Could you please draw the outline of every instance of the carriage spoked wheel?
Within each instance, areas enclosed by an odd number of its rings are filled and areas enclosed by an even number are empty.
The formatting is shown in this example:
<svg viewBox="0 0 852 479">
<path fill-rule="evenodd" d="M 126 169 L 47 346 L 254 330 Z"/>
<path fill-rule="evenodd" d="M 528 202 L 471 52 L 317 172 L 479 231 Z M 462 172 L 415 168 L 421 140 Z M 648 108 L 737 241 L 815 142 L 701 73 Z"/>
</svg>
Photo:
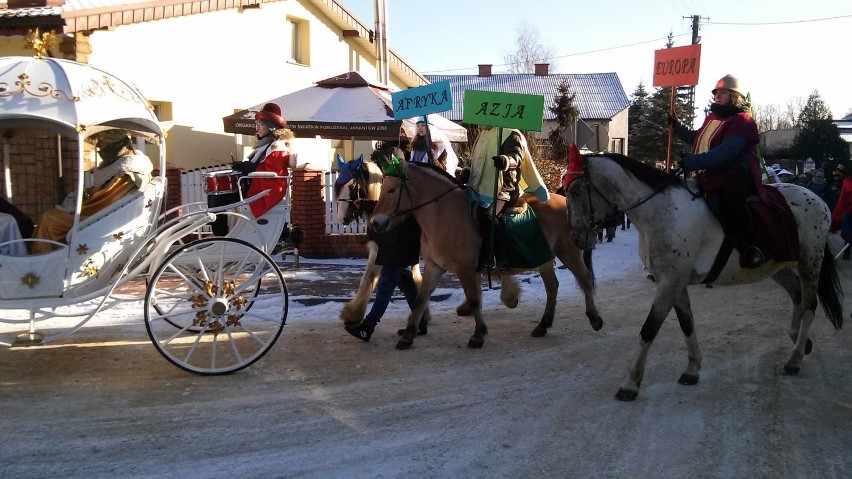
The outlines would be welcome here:
<svg viewBox="0 0 852 479">
<path fill-rule="evenodd" d="M 152 276 L 145 295 L 144 316 L 148 333 L 157 350 L 170 362 L 181 369 L 203 375 L 227 374 L 246 368 L 262 357 L 274 344 L 283 330 L 288 312 L 288 291 L 282 274 L 270 256 L 248 242 L 233 238 L 216 237 L 199 240 L 183 245 L 170 254 Z"/>
</svg>

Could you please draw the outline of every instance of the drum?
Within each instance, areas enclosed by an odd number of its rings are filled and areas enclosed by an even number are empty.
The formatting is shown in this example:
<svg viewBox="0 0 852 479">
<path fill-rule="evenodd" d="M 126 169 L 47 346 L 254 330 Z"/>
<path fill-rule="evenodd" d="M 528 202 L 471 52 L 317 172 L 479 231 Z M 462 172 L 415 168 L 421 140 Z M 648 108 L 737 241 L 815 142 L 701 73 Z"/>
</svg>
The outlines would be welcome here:
<svg viewBox="0 0 852 479">
<path fill-rule="evenodd" d="M 225 170 L 223 171 L 219 171 L 207 173 L 203 175 L 205 179 L 205 190 L 208 195 L 217 195 L 231 193 L 236 193 L 238 190 L 238 179 L 242 176 L 240 172 L 229 170 Z"/>
</svg>

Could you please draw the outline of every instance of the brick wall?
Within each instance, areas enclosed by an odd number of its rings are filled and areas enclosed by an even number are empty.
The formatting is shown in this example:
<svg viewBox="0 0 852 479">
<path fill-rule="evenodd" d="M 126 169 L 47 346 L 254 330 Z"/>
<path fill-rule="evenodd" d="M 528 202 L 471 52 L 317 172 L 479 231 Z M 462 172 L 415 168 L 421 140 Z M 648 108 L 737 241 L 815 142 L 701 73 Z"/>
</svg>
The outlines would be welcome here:
<svg viewBox="0 0 852 479">
<path fill-rule="evenodd" d="M 62 182 L 58 181 L 58 164 L 57 137 L 53 135 L 36 135 L 7 131 L 4 140 L 8 146 L 12 193 L 11 202 L 35 220 L 44 211 L 53 208 L 63 200 L 65 194 L 76 190 L 77 140 L 64 138 L 61 142 L 62 168 Z M 0 167 L 0 180 L 5 183 L 5 170 Z"/>
<path fill-rule="evenodd" d="M 325 199 L 323 198 L 325 175 L 324 171 L 312 170 L 293 170 L 291 174 L 291 223 L 300 225 L 305 235 L 304 241 L 300 246 L 299 251 L 301 256 L 313 258 L 357 257 L 366 257 L 366 235 L 325 234 Z"/>
</svg>

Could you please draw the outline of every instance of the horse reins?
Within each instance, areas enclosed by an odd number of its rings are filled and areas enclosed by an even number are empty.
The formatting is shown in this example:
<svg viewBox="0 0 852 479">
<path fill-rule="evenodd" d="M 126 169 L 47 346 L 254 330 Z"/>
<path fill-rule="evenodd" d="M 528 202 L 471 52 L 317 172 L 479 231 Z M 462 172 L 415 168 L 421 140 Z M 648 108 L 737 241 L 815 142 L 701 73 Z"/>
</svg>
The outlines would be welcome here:
<svg viewBox="0 0 852 479">
<path fill-rule="evenodd" d="M 454 185 L 453 187 L 442 193 L 418 205 L 402 210 L 400 206 L 402 195 L 400 194 L 397 199 L 397 203 L 394 211 L 388 216 L 395 217 L 405 215 L 424 207 L 434 202 L 438 202 L 439 200 L 453 191 L 462 187 L 458 185 Z M 413 202 L 410 192 L 405 184 L 409 181 L 407 177 L 402 176 L 398 177 L 402 183 L 402 188 L 406 191 L 410 202 Z"/>
<path fill-rule="evenodd" d="M 597 194 L 607 203 L 607 206 L 614 206 L 617 208 L 619 207 L 613 203 L 592 183 L 590 172 L 586 163 L 584 162 L 583 167 L 584 173 L 588 187 L 586 188 L 589 200 L 590 216 L 588 227 L 591 230 L 597 230 L 613 220 L 618 219 L 624 214 L 642 205 L 661 192 L 673 184 L 674 180 L 659 187 L 647 196 L 640 200 L 635 204 L 625 209 L 616 209 L 615 212 L 605 216 L 599 220 L 594 221 L 594 208 L 591 199 L 591 190 L 594 189 Z"/>
</svg>

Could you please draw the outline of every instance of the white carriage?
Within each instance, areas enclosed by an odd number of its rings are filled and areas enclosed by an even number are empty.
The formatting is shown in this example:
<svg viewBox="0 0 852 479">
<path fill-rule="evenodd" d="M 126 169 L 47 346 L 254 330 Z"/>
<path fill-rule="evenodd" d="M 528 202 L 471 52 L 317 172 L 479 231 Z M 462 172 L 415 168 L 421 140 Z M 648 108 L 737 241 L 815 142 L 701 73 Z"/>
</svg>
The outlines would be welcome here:
<svg viewBox="0 0 852 479">
<path fill-rule="evenodd" d="M 277 243 L 285 223 L 286 204 L 281 203 L 256 220 L 247 205 L 268 192 L 220 208 L 208 208 L 206 203 L 185 204 L 164 212 L 166 189 L 165 135 L 147 100 L 134 86 L 102 70 L 72 61 L 37 57 L 0 57 L 0 129 L 4 134 L 4 160 L 5 196 L 14 202 L 12 178 L 15 167 L 10 158 L 10 136 L 23 135 L 54 139 L 61 178 L 63 145 L 77 142 L 76 203 L 73 225 L 63 241 L 7 237 L 0 241 L 0 345 L 15 347 L 52 343 L 80 329 L 92 317 L 127 300 L 141 301 L 147 332 L 156 349 L 175 366 L 197 374 L 226 374 L 245 368 L 260 358 L 277 342 L 288 314 L 288 291 L 281 270 L 268 253 Z M 85 138 L 110 128 L 120 128 L 159 144 L 159 176 L 86 218 L 81 215 L 86 179 L 84 170 Z M 200 236 L 199 229 L 212 221 L 219 211 L 232 217 L 232 228 L 226 237 Z M 44 254 L 26 254 L 34 242 L 49 242 L 55 249 Z"/>
</svg>

